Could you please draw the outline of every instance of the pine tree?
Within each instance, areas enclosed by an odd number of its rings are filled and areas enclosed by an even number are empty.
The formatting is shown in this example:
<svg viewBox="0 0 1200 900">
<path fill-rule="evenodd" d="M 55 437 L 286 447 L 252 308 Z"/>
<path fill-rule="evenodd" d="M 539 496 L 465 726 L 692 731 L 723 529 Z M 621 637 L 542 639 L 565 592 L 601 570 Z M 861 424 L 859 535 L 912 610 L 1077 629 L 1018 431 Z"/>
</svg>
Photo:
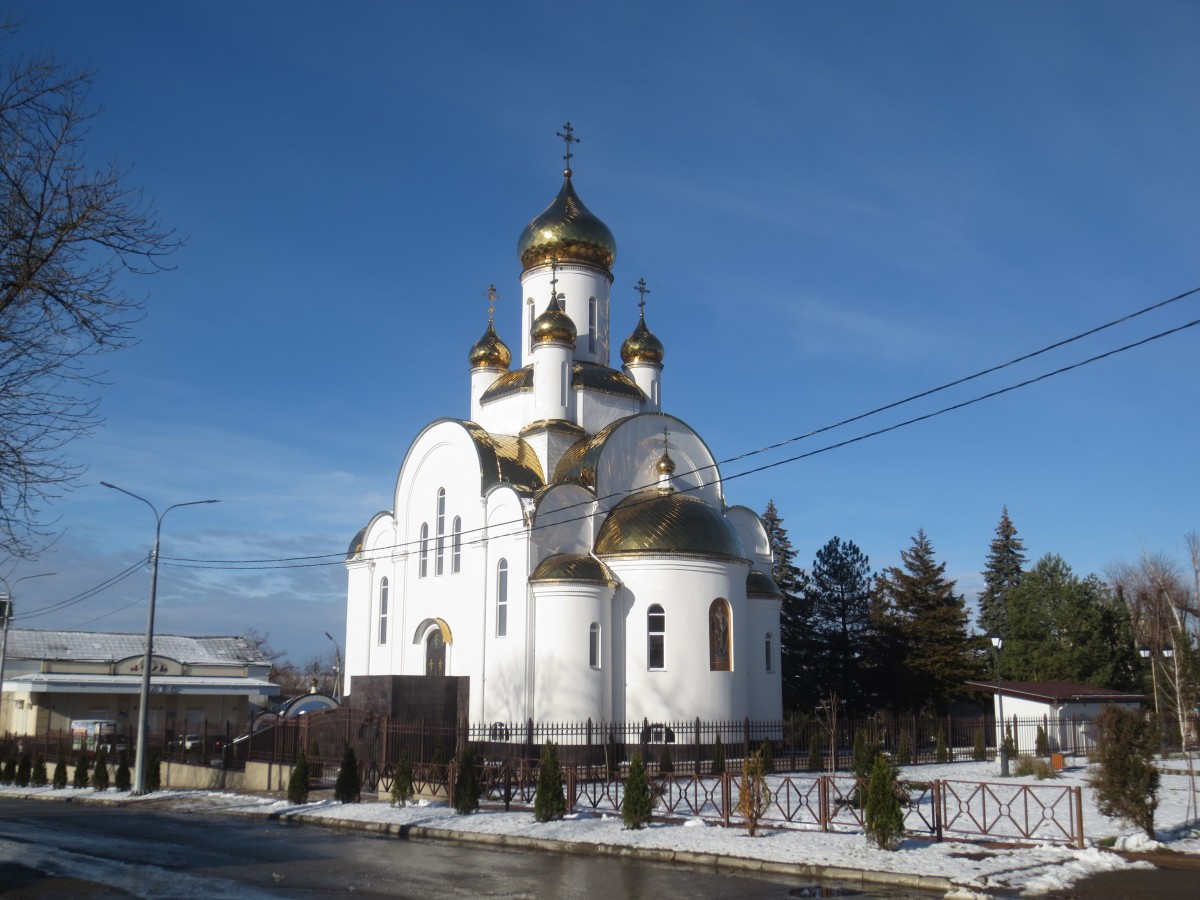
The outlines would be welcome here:
<svg viewBox="0 0 1200 900">
<path fill-rule="evenodd" d="M 898 766 L 909 766 L 912 762 L 912 752 L 909 744 L 908 733 L 906 730 L 901 730 L 898 741 L 896 758 Z"/>
<path fill-rule="evenodd" d="M 977 726 L 974 733 L 974 741 L 972 757 L 973 761 L 985 761 L 987 756 L 985 732 L 982 726 Z"/>
<path fill-rule="evenodd" d="M 1020 583 L 1026 562 L 1023 542 L 1018 537 L 1005 505 L 993 538 L 983 573 L 985 588 L 979 595 L 979 625 L 984 634 L 1001 636 L 1007 639 L 1008 631 L 1008 594 Z"/>
<path fill-rule="evenodd" d="M 1156 731 L 1143 712 L 1109 705 L 1093 721 L 1099 733 L 1094 757 L 1099 764 L 1089 783 L 1094 788 L 1098 807 L 1105 815 L 1117 817 L 1141 828 L 1150 839 L 1154 839 L 1154 817 L 1158 802 L 1159 774 L 1153 763 L 1158 737 Z"/>
<path fill-rule="evenodd" d="M 824 764 L 821 748 L 821 741 L 815 730 L 809 737 L 807 768 L 808 772 L 819 772 L 823 770 Z"/>
<path fill-rule="evenodd" d="M 6 785 L 10 785 L 14 783 L 16 779 L 17 763 L 17 758 L 15 754 L 9 756 L 4 765 L 0 777 L 0 781 Z"/>
<path fill-rule="evenodd" d="M 558 760 L 556 744 L 548 740 L 543 746 L 539 767 L 534 803 L 535 821 L 542 823 L 563 818 L 566 813 L 566 803 L 563 790 L 563 774 Z"/>
<path fill-rule="evenodd" d="M 881 849 L 894 849 L 904 833 L 904 817 L 899 795 L 896 771 L 885 755 L 880 753 L 875 758 L 868 786 L 864 812 L 864 828 L 867 838 Z"/>
<path fill-rule="evenodd" d="M 814 706 L 819 696 L 813 685 L 814 664 L 811 657 L 808 604 L 806 593 L 807 577 L 803 570 L 793 565 L 796 553 L 772 499 L 768 504 L 762 518 L 772 552 L 772 577 L 783 596 L 780 618 L 780 640 L 783 698 L 784 709 L 810 711 Z"/>
<path fill-rule="evenodd" d="M 22 753 L 17 766 L 15 778 L 16 785 L 20 787 L 27 787 L 30 782 L 32 771 L 32 759 L 28 753 Z"/>
<path fill-rule="evenodd" d="M 59 790 L 65 789 L 67 784 L 66 767 L 65 761 L 60 758 L 56 763 L 53 775 L 52 784 L 52 789 Z"/>
<path fill-rule="evenodd" d="M 45 759 L 42 753 L 38 752 L 35 757 L 31 774 L 31 785 L 38 787 L 44 787 L 47 783 L 47 769 Z"/>
<path fill-rule="evenodd" d="M 950 754 L 947 746 L 945 734 L 943 730 L 939 729 L 936 736 L 935 757 L 938 764 L 950 762 Z"/>
<path fill-rule="evenodd" d="M 346 745 L 342 762 L 335 782 L 334 799 L 342 803 L 356 803 L 360 801 L 360 775 L 355 752 L 352 746 Z"/>
<path fill-rule="evenodd" d="M 816 554 L 807 584 L 809 663 L 813 689 L 820 698 L 835 691 L 849 712 L 863 711 L 873 707 L 865 656 L 872 627 L 871 610 L 872 575 L 868 558 L 853 541 L 845 541 L 834 535 Z"/>
<path fill-rule="evenodd" d="M 307 803 L 311 785 L 310 770 L 305 752 L 302 748 L 298 753 L 296 761 L 289 778 L 287 789 L 288 802 L 294 805 L 301 805 Z"/>
<path fill-rule="evenodd" d="M 477 768 L 476 751 L 474 745 L 468 743 L 460 756 L 455 785 L 454 807 L 457 813 L 463 815 L 474 813 L 478 811 L 481 792 Z"/>
<path fill-rule="evenodd" d="M 131 787 L 131 774 L 127 752 L 121 752 L 119 759 L 119 763 L 115 774 L 114 783 L 116 790 L 128 792 Z"/>
<path fill-rule="evenodd" d="M 91 779 L 92 787 L 97 791 L 106 791 L 110 785 L 110 779 L 107 761 L 107 753 L 105 748 L 102 744 L 96 751 Z"/>
<path fill-rule="evenodd" d="M 83 789 L 88 786 L 90 773 L 86 750 L 81 750 L 78 755 L 75 766 L 74 776 L 72 786 L 77 789 Z"/>
<path fill-rule="evenodd" d="M 710 774 L 715 775 L 720 775 L 725 773 L 725 750 L 721 734 L 717 733 L 713 747 Z"/>
<path fill-rule="evenodd" d="M 414 790 L 412 768 L 407 747 L 402 747 L 399 759 L 396 764 L 392 790 L 392 799 L 394 804 L 401 807 L 405 806 L 414 798 Z"/>
<path fill-rule="evenodd" d="M 933 547 L 923 530 L 919 530 L 910 548 L 901 553 L 903 567 L 890 567 L 876 580 L 876 607 L 877 633 L 891 649 L 890 674 L 895 692 L 890 698 L 895 706 L 915 710 L 934 708 L 943 712 L 953 700 L 963 693 L 965 681 L 982 677 L 986 671 L 980 641 L 967 634 L 967 616 L 963 597 L 955 593 L 955 582 L 945 577 L 945 564 L 935 562 Z"/>
<path fill-rule="evenodd" d="M 640 829 L 652 819 L 653 802 L 648 779 L 640 751 L 635 751 L 630 762 L 629 775 L 626 781 L 621 811 L 623 823 L 627 829 Z"/>
<path fill-rule="evenodd" d="M 764 739 L 760 745 L 759 754 L 761 758 L 763 770 L 764 774 L 772 774 L 775 768 L 773 742 L 769 739 Z"/>
</svg>

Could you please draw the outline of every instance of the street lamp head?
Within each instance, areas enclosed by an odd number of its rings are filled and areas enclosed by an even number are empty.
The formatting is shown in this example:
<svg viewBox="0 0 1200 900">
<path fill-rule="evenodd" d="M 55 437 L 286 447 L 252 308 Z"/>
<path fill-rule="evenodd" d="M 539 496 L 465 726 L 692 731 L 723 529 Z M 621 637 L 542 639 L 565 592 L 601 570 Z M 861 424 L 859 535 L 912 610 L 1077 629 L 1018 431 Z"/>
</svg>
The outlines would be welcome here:
<svg viewBox="0 0 1200 900">
<path fill-rule="evenodd" d="M 1166 646 L 1162 648 L 1161 653 L 1164 658 L 1169 659 L 1173 657 L 1174 653 L 1172 646 Z"/>
<path fill-rule="evenodd" d="M 1149 647 L 1143 646 L 1139 648 L 1139 655 L 1144 659 L 1148 659 L 1151 654 Z"/>
<path fill-rule="evenodd" d="M 1003 639 L 997 632 L 988 636 L 994 649 L 998 651 L 1002 650 L 1003 644 Z"/>
</svg>

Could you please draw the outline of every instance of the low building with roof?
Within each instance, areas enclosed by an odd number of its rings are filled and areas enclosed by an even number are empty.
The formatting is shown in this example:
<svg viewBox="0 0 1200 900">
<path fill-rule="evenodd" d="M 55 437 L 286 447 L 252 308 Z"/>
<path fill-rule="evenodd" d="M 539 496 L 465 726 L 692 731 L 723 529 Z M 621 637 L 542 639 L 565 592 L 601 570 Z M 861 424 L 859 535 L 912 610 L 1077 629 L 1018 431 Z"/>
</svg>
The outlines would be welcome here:
<svg viewBox="0 0 1200 900">
<path fill-rule="evenodd" d="M 996 708 L 996 722 L 1001 719 L 1000 711 L 1002 703 L 1003 716 L 1020 752 L 1032 752 L 1036 746 L 1037 727 L 1045 728 L 1051 751 L 1071 751 L 1094 746 L 1096 734 L 1092 721 L 1106 706 L 1115 705 L 1127 708 L 1141 708 L 1147 700 L 1146 695 L 1063 681 L 969 681 L 965 684 L 970 690 L 991 694 Z"/>
<path fill-rule="evenodd" d="M 779 631 L 782 594 L 773 580 L 770 543 L 762 520 L 748 507 L 727 504 L 722 475 L 709 446 L 689 424 L 665 411 L 664 344 L 646 325 L 646 282 L 630 283 L 623 307 L 634 327 L 617 349 L 610 342 L 610 292 L 617 249 L 611 230 L 581 202 L 568 167 L 558 196 L 524 228 L 516 245 L 521 278 L 512 323 L 518 330 L 519 365 L 495 327 L 495 288 L 484 292 L 491 305 L 484 334 L 464 356 L 469 375 L 462 418 L 438 418 L 423 429 L 404 453 L 388 509 L 374 515 L 352 540 L 347 555 L 346 702 L 392 716 L 395 695 L 437 694 L 430 682 L 460 679 L 469 691 L 468 714 L 472 722 L 581 721 L 779 720 L 782 716 Z M 702 358 L 713 349 L 692 348 Z"/>
<path fill-rule="evenodd" d="M 0 734 L 45 734 L 69 729 L 73 720 L 109 720 L 136 728 L 145 649 L 144 634 L 9 629 L 0 695 Z M 243 729 L 251 712 L 274 704 L 280 688 L 268 680 L 272 665 L 253 642 L 243 637 L 155 635 L 148 722 L 150 734 L 183 735 L 209 730 Z"/>
</svg>

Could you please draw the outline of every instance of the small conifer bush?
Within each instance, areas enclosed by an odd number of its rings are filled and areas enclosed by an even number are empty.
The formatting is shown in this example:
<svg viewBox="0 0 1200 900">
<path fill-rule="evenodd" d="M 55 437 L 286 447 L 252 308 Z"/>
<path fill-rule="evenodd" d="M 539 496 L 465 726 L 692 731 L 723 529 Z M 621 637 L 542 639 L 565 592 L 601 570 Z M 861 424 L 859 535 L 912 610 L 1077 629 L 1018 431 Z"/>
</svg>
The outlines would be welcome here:
<svg viewBox="0 0 1200 900">
<path fill-rule="evenodd" d="M 1015 777 L 1023 777 L 1034 776 L 1040 780 L 1059 778 L 1059 774 L 1053 768 L 1047 760 L 1025 755 L 1017 757 L 1014 771 Z"/>
<path fill-rule="evenodd" d="M 144 780 L 144 791 L 148 793 L 159 790 L 161 786 L 161 758 L 156 755 L 151 757 L 146 765 Z"/>
<path fill-rule="evenodd" d="M 807 770 L 811 772 L 819 772 L 823 770 L 823 759 L 821 749 L 820 740 L 817 734 L 815 733 L 810 735 L 808 750 Z"/>
<path fill-rule="evenodd" d="M 16 785 L 20 787 L 27 787 L 30 782 L 32 771 L 32 759 L 28 753 L 22 753 L 17 766 L 15 780 Z"/>
<path fill-rule="evenodd" d="M 868 840 L 881 849 L 894 849 L 904 833 L 903 813 L 895 769 L 885 754 L 880 753 L 875 758 L 867 790 L 866 802 L 864 808 L 864 829 Z"/>
<path fill-rule="evenodd" d="M 89 786 L 90 772 L 86 751 L 81 750 L 77 757 L 72 785 L 75 789 L 83 789 Z"/>
<path fill-rule="evenodd" d="M 563 776 L 558 759 L 556 745 L 548 740 L 543 746 L 539 767 L 534 803 L 535 820 L 540 823 L 562 819 L 566 812 L 566 803 L 563 791 Z"/>
<path fill-rule="evenodd" d="M 936 742 L 936 761 L 939 763 L 945 763 L 950 761 L 950 755 L 947 747 L 945 735 L 943 730 L 939 729 L 937 733 Z"/>
<path fill-rule="evenodd" d="M 739 787 L 737 810 L 745 819 L 749 836 L 756 836 L 759 821 L 769 808 L 771 797 L 764 775 L 764 764 L 760 751 L 754 751 L 749 758 L 743 760 L 742 778 Z"/>
<path fill-rule="evenodd" d="M 721 735 L 718 732 L 713 746 L 710 773 L 714 775 L 720 775 L 725 773 L 725 749 Z"/>
<path fill-rule="evenodd" d="M 17 759 L 16 755 L 10 755 L 6 761 L 0 774 L 0 780 L 3 784 L 10 785 L 14 783 L 16 779 Z"/>
<path fill-rule="evenodd" d="M 1097 747 L 1093 757 L 1098 764 L 1096 772 L 1090 779 L 1100 811 L 1109 816 L 1120 818 L 1142 829 L 1150 839 L 1154 838 L 1154 817 L 1158 802 L 1159 773 L 1154 766 L 1153 759 L 1158 740 L 1157 730 L 1140 710 L 1127 710 L 1110 704 L 1093 720 L 1098 732 Z"/>
<path fill-rule="evenodd" d="M 905 731 L 901 731 L 899 736 L 896 759 L 898 765 L 903 766 L 907 766 L 912 764 L 912 754 L 908 738 L 908 733 Z"/>
<path fill-rule="evenodd" d="M 478 811 L 481 792 L 477 769 L 476 751 L 473 745 L 467 744 L 460 758 L 455 783 L 454 807 L 458 814 L 470 814 Z"/>
<path fill-rule="evenodd" d="M 986 761 L 987 755 L 985 733 L 983 727 L 980 726 L 975 729 L 972 757 L 974 761 Z"/>
<path fill-rule="evenodd" d="M 763 770 L 764 774 L 770 774 L 774 772 L 775 768 L 773 742 L 769 739 L 764 739 L 760 747 L 759 752 L 762 762 Z"/>
<path fill-rule="evenodd" d="M 289 803 L 299 805 L 307 803 L 311 787 L 310 770 L 306 755 L 302 748 L 298 753 L 296 761 L 288 781 L 287 794 Z"/>
<path fill-rule="evenodd" d="M 660 775 L 669 775 L 674 773 L 673 758 L 670 745 L 665 743 L 661 748 L 658 771 Z"/>
<path fill-rule="evenodd" d="M 335 800 L 342 803 L 356 803 L 360 801 L 360 788 L 358 764 L 354 750 L 352 746 L 347 745 L 345 749 L 342 762 L 340 766 L 335 784 L 334 795 Z"/>
<path fill-rule="evenodd" d="M 106 791 L 110 785 L 110 775 L 107 763 L 107 753 L 105 747 L 101 746 L 96 751 L 91 778 L 91 785 L 97 791 Z"/>
<path fill-rule="evenodd" d="M 624 825 L 628 829 L 639 829 L 650 822 L 652 816 L 653 802 L 648 779 L 640 751 L 635 751 L 630 762 L 628 779 L 626 780 L 621 812 Z"/>
<path fill-rule="evenodd" d="M 31 774 L 31 785 L 38 787 L 43 787 L 48 783 L 46 763 L 43 754 L 39 753 L 35 757 Z"/>
<path fill-rule="evenodd" d="M 129 791 L 131 787 L 131 775 L 128 754 L 127 752 L 121 752 L 114 780 L 114 785 L 117 791 Z"/>
<path fill-rule="evenodd" d="M 1047 734 L 1044 726 L 1039 725 L 1037 729 L 1035 748 L 1036 756 L 1044 758 L 1050 756 L 1050 748 Z"/>
<path fill-rule="evenodd" d="M 608 739 L 605 748 L 606 780 L 611 783 L 619 779 L 621 770 L 621 752 L 614 732 L 610 731 Z"/>
<path fill-rule="evenodd" d="M 400 756 L 395 767 L 392 790 L 392 800 L 395 805 L 403 807 L 414 798 L 414 790 L 412 768 L 407 747 L 401 747 Z"/>
<path fill-rule="evenodd" d="M 52 787 L 56 790 L 61 790 L 66 788 L 67 784 L 66 765 L 65 761 L 60 758 L 56 763 L 52 780 Z"/>
</svg>

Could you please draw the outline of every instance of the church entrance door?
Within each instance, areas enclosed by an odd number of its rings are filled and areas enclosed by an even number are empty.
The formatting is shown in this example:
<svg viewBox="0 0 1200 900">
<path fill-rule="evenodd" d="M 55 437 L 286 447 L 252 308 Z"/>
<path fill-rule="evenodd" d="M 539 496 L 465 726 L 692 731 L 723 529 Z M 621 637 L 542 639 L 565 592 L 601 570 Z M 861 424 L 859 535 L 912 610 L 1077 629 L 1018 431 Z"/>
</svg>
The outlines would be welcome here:
<svg viewBox="0 0 1200 900">
<path fill-rule="evenodd" d="M 441 676 L 445 674 L 445 663 L 446 651 L 444 638 L 439 627 L 435 627 L 430 632 L 426 640 L 426 668 L 425 675 L 430 676 Z"/>
</svg>

